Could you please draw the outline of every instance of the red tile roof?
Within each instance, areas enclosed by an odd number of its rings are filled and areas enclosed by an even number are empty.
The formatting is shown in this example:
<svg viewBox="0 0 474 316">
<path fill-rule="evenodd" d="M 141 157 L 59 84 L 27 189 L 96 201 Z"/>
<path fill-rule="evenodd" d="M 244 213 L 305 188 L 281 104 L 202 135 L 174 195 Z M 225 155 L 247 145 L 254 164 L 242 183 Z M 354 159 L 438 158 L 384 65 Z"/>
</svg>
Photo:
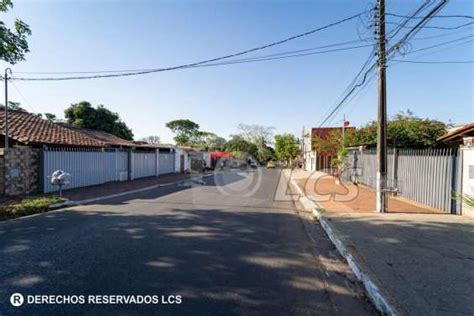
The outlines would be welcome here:
<svg viewBox="0 0 474 316">
<path fill-rule="evenodd" d="M 56 123 L 69 129 L 82 133 L 91 138 L 101 142 L 105 145 L 126 146 L 138 146 L 149 145 L 145 144 L 136 143 L 132 141 L 126 140 L 109 133 L 102 131 L 83 128 L 69 124 L 65 123 Z"/>
<path fill-rule="evenodd" d="M 30 113 L 17 111 L 9 111 L 9 138 L 24 144 L 34 144 L 38 145 L 42 144 L 49 145 L 64 145 L 77 146 L 98 147 L 102 147 L 104 144 L 100 141 L 92 138 L 83 133 L 62 126 L 43 119 L 42 118 Z M 4 110 L 0 110 L 0 134 L 5 135 L 5 115 Z"/>
<path fill-rule="evenodd" d="M 92 147 L 122 146 L 148 148 L 161 148 L 161 145 L 141 144 L 126 140 L 106 132 L 102 131 L 82 128 L 65 123 L 52 123 L 36 115 L 30 113 L 17 111 L 9 111 L 9 138 L 17 141 L 23 144 L 38 145 L 52 145 L 69 146 Z M 0 134 L 4 136 L 5 130 L 5 115 L 4 110 L 0 110 Z"/>
</svg>

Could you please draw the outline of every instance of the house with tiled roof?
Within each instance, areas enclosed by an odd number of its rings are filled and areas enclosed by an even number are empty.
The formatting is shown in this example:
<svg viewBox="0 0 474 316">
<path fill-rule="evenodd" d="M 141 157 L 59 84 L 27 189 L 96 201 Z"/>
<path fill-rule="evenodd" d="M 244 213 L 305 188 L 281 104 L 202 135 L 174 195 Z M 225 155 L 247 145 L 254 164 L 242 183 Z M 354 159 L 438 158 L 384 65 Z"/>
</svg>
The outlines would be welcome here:
<svg viewBox="0 0 474 316">
<path fill-rule="evenodd" d="M 36 192 L 50 192 L 60 189 L 51 183 L 51 174 L 58 169 L 71 174 L 71 179 L 64 188 L 66 189 L 99 184 L 112 181 L 124 181 L 170 173 L 187 171 L 186 167 L 177 169 L 176 148 L 169 146 L 164 146 L 126 140 L 106 132 L 78 127 L 65 123 L 54 123 L 44 119 L 37 115 L 19 111 L 8 111 L 8 140 L 9 148 L 5 150 L 5 112 L 0 109 L 0 157 L 0 191 L 8 195 L 28 194 Z"/>
<path fill-rule="evenodd" d="M 26 145 L 34 147 L 62 146 L 71 147 L 113 148 L 146 148 L 153 149 L 158 148 L 169 149 L 170 147 L 131 141 L 123 139 L 112 134 L 102 131 L 83 128 L 66 123 L 54 123 L 44 119 L 40 116 L 31 113 L 20 111 L 8 111 L 9 133 L 9 141 L 10 145 Z M 0 109 L 0 135 L 2 135 L 0 142 L 2 148 L 5 144 L 5 112 Z"/>
</svg>

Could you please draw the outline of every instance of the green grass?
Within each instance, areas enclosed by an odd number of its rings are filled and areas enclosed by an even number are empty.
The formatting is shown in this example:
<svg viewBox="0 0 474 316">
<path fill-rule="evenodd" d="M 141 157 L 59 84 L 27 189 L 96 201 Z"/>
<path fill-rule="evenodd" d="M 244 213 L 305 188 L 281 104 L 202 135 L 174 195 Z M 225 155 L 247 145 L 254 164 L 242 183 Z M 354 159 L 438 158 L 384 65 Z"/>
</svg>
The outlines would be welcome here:
<svg viewBox="0 0 474 316">
<path fill-rule="evenodd" d="M 40 213 L 46 212 L 50 209 L 49 206 L 64 201 L 60 198 L 55 196 L 51 196 L 49 197 L 27 198 L 4 205 L 1 206 L 0 213 L 0 217 L 7 218 L 18 217 Z"/>
</svg>

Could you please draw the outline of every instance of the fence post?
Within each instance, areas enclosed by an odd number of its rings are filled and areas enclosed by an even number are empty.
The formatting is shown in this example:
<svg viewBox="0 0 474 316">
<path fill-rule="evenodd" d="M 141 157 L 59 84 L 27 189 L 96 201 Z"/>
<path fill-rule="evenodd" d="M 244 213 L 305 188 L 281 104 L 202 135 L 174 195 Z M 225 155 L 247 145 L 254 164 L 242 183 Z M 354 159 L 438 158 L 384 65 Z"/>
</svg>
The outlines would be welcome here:
<svg viewBox="0 0 474 316">
<path fill-rule="evenodd" d="M 462 204 L 458 199 L 456 195 L 459 193 L 462 194 L 462 185 L 459 180 L 460 177 L 462 177 L 461 173 L 458 171 L 462 170 L 462 152 L 457 149 L 453 149 L 453 152 L 451 156 L 452 169 L 451 188 L 451 206 L 450 208 L 451 214 L 460 214 L 461 204 Z"/>
<path fill-rule="evenodd" d="M 155 175 L 158 176 L 159 176 L 159 151 L 158 147 L 155 151 Z"/>
<path fill-rule="evenodd" d="M 133 148 L 129 148 L 127 154 L 128 152 L 128 180 L 132 180 L 134 179 L 133 170 Z"/>
<path fill-rule="evenodd" d="M 392 187 L 394 189 L 398 189 L 398 163 L 399 153 L 397 148 L 394 148 L 393 153 L 393 159 L 392 178 L 392 182 L 393 180 Z M 393 196 L 396 196 L 398 192 L 398 190 L 392 190 Z"/>
</svg>

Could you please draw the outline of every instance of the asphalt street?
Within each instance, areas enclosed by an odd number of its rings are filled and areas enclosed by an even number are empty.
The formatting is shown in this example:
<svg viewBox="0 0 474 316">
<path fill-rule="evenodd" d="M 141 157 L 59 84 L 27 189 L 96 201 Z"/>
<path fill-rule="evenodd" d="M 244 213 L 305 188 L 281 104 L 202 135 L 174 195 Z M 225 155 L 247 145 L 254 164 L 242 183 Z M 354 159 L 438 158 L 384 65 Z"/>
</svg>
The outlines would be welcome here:
<svg viewBox="0 0 474 316">
<path fill-rule="evenodd" d="M 216 176 L 104 201 L 100 203 L 75 207 L 31 217 L 0 223 L 0 314 L 45 315 L 143 315 L 147 314 L 174 315 L 364 315 L 375 313 L 349 269 L 319 226 L 294 202 L 284 197 L 286 186 L 277 191 L 281 170 L 259 170 L 219 172 Z M 42 304 L 28 304 L 27 299 L 35 296 L 58 295 L 64 297 L 109 295 L 138 296 L 157 295 L 160 304 L 51 304 L 50 298 Z M 10 304 L 11 293 L 21 293 L 25 300 L 22 306 L 14 307 Z M 181 295 L 181 303 L 177 305 L 176 298 Z"/>
</svg>

